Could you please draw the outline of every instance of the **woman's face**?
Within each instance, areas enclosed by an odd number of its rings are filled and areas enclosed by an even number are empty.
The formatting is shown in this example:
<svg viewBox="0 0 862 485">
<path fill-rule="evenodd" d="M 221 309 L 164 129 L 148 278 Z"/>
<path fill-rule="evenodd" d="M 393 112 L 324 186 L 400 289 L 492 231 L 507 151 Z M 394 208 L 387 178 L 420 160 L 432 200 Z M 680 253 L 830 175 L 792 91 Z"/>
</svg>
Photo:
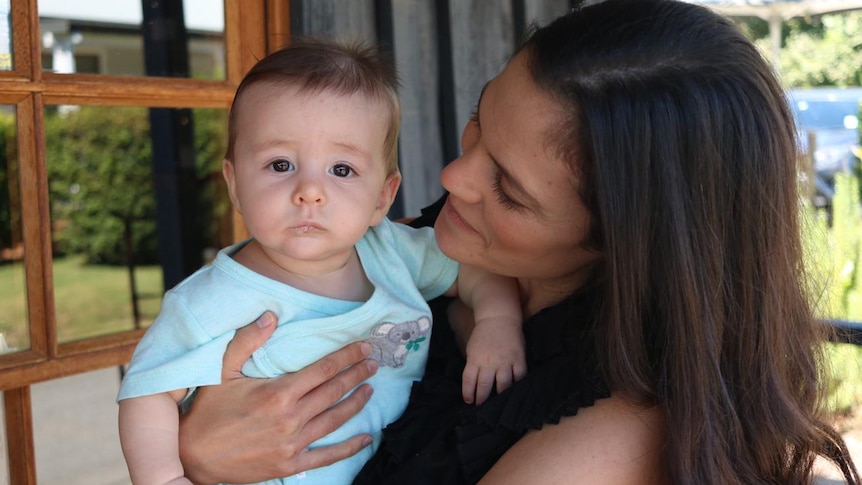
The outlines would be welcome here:
<svg viewBox="0 0 862 485">
<path fill-rule="evenodd" d="M 590 222 L 590 216 L 577 194 L 578 174 L 561 157 L 551 136 L 566 118 L 554 100 L 537 89 L 528 71 L 523 51 L 512 60 L 502 73 L 486 85 L 473 119 L 465 128 L 461 140 L 463 155 L 446 166 L 441 175 L 441 182 L 450 195 L 435 225 L 438 242 L 445 253 L 458 261 L 480 267 L 492 272 L 518 278 L 525 298 L 548 304 L 561 300 L 582 284 L 586 268 L 598 255 L 582 248 Z"/>
</svg>

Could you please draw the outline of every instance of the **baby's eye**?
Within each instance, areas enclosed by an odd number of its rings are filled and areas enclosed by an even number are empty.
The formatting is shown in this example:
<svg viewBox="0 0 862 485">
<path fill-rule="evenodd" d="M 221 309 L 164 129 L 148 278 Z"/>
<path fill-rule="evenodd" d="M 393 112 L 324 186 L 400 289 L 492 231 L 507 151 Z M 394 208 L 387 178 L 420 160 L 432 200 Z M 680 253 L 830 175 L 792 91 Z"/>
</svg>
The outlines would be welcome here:
<svg viewBox="0 0 862 485">
<path fill-rule="evenodd" d="M 343 164 L 337 164 L 331 170 L 334 175 L 338 177 L 347 177 L 354 173 L 353 169 L 347 165 Z"/>
<path fill-rule="evenodd" d="M 270 163 L 271 169 L 275 172 L 286 172 L 294 170 L 293 164 L 289 161 L 284 159 L 278 159 Z"/>
</svg>

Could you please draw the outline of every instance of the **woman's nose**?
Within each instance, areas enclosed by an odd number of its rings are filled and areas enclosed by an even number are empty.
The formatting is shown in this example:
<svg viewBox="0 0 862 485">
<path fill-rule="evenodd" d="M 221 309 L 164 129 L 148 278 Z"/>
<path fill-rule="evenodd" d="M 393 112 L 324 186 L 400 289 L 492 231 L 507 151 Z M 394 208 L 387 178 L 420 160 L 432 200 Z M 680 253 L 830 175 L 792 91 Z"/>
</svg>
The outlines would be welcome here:
<svg viewBox="0 0 862 485">
<path fill-rule="evenodd" d="M 481 178 L 476 170 L 477 164 L 476 155 L 468 151 L 445 166 L 441 172 L 440 179 L 441 184 L 449 193 L 466 202 L 478 202 L 481 197 L 481 193 L 477 184 Z"/>
<path fill-rule="evenodd" d="M 467 202 L 478 202 L 481 197 L 480 187 L 475 184 L 482 179 L 479 171 L 480 161 L 480 135 L 477 122 L 470 120 L 463 129 L 460 142 L 462 155 L 445 166 L 440 175 L 441 185 L 451 194 Z"/>
</svg>

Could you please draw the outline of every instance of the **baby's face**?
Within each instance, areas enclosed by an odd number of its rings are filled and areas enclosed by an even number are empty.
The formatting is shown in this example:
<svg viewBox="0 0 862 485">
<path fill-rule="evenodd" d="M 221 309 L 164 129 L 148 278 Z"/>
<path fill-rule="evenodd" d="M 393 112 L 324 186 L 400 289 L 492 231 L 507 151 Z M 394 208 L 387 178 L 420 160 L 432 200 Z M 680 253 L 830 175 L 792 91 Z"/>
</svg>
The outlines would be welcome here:
<svg viewBox="0 0 862 485">
<path fill-rule="evenodd" d="M 385 216 L 397 188 L 397 175 L 394 185 L 384 168 L 384 145 L 390 114 L 384 103 L 358 95 L 342 96 L 325 91 L 317 93 L 302 92 L 295 88 L 262 84 L 244 92 L 236 119 L 237 127 L 233 161 L 225 163 L 224 172 L 234 206 L 242 215 L 249 232 L 270 254 L 286 263 L 304 261 L 325 262 L 343 257 L 372 225 L 376 225 Z"/>
</svg>

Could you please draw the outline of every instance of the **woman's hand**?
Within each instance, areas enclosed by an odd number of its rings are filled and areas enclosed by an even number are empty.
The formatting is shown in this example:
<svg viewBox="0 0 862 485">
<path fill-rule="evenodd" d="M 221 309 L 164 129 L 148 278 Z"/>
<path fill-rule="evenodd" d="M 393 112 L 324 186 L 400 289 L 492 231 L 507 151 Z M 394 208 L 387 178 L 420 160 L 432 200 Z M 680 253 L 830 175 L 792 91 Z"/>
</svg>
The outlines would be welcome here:
<svg viewBox="0 0 862 485">
<path fill-rule="evenodd" d="M 253 379 L 242 376 L 240 370 L 243 364 L 269 337 L 276 327 L 274 314 L 267 312 L 253 323 L 239 330 L 225 352 L 221 385 L 201 387 L 191 409 L 180 421 L 180 454 L 186 475 L 196 483 L 234 482 L 247 483 L 288 476 L 307 470 L 327 465 L 352 455 L 372 442 L 369 434 L 359 435 L 339 444 L 307 450 L 311 443 L 336 429 L 362 409 L 372 394 L 372 388 L 364 383 L 342 401 L 338 400 L 377 371 L 377 363 L 366 359 L 371 347 L 365 342 L 351 344 L 296 372 L 273 379 Z"/>
</svg>

